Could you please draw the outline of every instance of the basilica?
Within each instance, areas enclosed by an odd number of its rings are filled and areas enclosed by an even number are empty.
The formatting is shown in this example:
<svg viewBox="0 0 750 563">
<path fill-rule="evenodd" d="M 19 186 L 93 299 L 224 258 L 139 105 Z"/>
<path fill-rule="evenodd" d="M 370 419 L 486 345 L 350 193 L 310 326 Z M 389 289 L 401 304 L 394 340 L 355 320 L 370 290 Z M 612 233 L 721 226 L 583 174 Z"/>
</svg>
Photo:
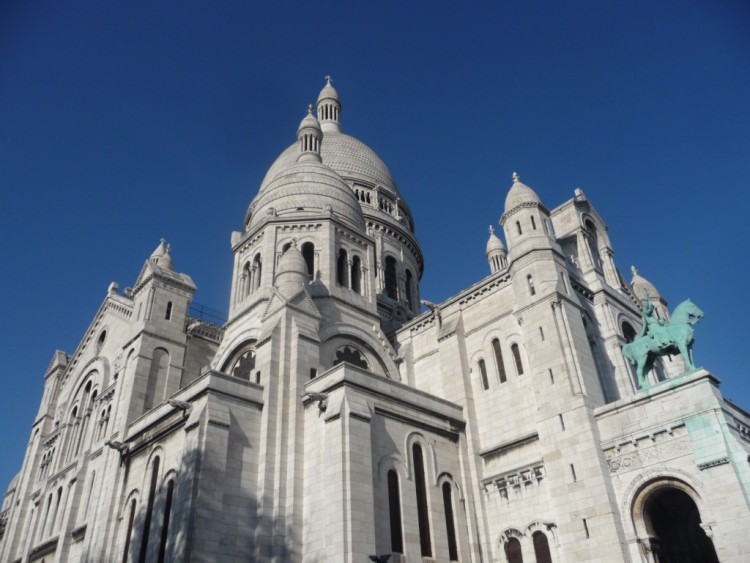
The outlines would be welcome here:
<svg viewBox="0 0 750 563">
<path fill-rule="evenodd" d="M 44 376 L 45 385 L 20 471 L 7 488 L 0 513 L 0 562 L 365 562 L 418 563 L 439 562 L 742 562 L 750 560 L 750 414 L 722 397 L 717 376 L 691 362 L 692 325 L 703 315 L 695 306 L 680 320 L 654 285 L 633 269 L 629 282 L 617 268 L 605 221 L 582 190 L 551 208 L 514 172 L 486 246 L 487 276 L 442 304 L 419 298 L 424 261 L 407 198 L 375 151 L 344 131 L 340 96 L 329 79 L 301 122 L 296 141 L 277 156 L 231 236 L 233 274 L 227 322 L 211 323 L 190 308 L 202 273 L 177 271 L 170 246 L 162 240 L 126 288 L 113 283 L 75 351 L 55 351 Z M 680 328 L 683 347 L 670 349 L 666 328 Z M 663 337 L 663 354 L 636 347 Z"/>
</svg>

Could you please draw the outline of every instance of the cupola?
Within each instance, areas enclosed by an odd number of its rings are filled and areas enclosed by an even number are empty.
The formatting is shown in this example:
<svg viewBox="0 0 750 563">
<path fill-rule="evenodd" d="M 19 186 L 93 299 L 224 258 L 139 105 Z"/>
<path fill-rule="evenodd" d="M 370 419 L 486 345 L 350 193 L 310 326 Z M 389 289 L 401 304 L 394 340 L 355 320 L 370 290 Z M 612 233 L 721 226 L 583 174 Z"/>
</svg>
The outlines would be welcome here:
<svg viewBox="0 0 750 563">
<path fill-rule="evenodd" d="M 507 266 L 507 252 L 502 242 L 495 233 L 495 229 L 490 224 L 489 229 L 490 234 L 486 248 L 486 253 L 492 274 L 503 269 Z"/>
<path fill-rule="evenodd" d="M 320 145 L 322 138 L 322 132 L 320 124 L 313 114 L 311 105 L 309 105 L 307 115 L 302 120 L 298 129 L 297 136 L 299 144 L 299 155 L 296 162 L 303 162 L 307 161 L 322 162 L 320 154 Z"/>
<path fill-rule="evenodd" d="M 307 284 L 308 278 L 308 271 L 307 264 L 303 255 L 297 247 L 297 242 L 295 238 L 292 244 L 283 254 L 279 260 L 276 273 L 274 284 L 284 298 L 289 298 L 293 296 L 303 287 Z"/>
<path fill-rule="evenodd" d="M 339 120 L 341 109 L 341 105 L 337 91 L 331 84 L 332 80 L 331 76 L 325 76 L 326 84 L 320 92 L 316 106 L 318 119 L 321 124 L 323 132 L 340 132 Z"/>
</svg>

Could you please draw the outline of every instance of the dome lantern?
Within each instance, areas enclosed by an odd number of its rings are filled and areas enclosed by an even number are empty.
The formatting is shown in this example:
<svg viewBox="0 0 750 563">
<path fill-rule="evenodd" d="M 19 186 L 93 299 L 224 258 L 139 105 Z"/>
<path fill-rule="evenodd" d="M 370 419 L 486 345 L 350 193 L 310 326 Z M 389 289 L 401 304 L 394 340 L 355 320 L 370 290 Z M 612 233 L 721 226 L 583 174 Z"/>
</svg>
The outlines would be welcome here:
<svg viewBox="0 0 750 563">
<path fill-rule="evenodd" d="M 297 162 L 310 161 L 321 162 L 320 147 L 322 136 L 322 132 L 319 122 L 312 113 L 312 106 L 309 105 L 307 114 L 300 124 L 298 129 L 297 136 L 299 143 L 299 155 L 297 158 Z"/>
<path fill-rule="evenodd" d="M 325 77 L 327 83 L 320 92 L 316 106 L 318 118 L 321 124 L 323 132 L 332 132 L 330 131 L 341 132 L 339 118 L 341 110 L 341 105 L 337 91 L 331 84 L 332 80 L 331 75 Z"/>
</svg>

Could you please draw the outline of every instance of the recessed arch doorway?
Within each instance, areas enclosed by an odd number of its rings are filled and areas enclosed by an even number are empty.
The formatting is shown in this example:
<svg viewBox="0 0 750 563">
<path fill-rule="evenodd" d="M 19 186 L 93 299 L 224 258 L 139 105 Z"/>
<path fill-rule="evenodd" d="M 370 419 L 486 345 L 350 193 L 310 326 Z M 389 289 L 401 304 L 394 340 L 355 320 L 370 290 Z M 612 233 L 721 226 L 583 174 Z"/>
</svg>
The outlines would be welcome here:
<svg viewBox="0 0 750 563">
<path fill-rule="evenodd" d="M 634 515 L 641 532 L 639 536 L 646 535 L 646 538 L 641 537 L 649 552 L 650 560 L 656 563 L 720 563 L 713 542 L 702 525 L 702 520 L 699 508 L 693 496 L 694 491 L 686 486 L 672 486 L 666 484 L 662 486 L 648 487 L 642 494 L 640 499 L 636 502 Z"/>
</svg>

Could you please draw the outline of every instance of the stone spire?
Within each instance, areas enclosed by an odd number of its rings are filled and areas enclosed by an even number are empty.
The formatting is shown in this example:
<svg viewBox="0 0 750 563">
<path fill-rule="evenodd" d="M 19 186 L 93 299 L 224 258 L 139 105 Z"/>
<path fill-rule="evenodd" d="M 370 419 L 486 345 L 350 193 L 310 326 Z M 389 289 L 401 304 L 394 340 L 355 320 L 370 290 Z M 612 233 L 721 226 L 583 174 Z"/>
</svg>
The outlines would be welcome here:
<svg viewBox="0 0 750 563">
<path fill-rule="evenodd" d="M 317 105 L 317 115 L 322 127 L 323 132 L 341 132 L 339 119 L 341 111 L 341 105 L 337 91 L 331 84 L 332 80 L 331 76 L 325 76 L 327 82 L 321 91 L 318 98 Z"/>
<path fill-rule="evenodd" d="M 300 162 L 307 161 L 322 162 L 320 154 L 320 145 L 323 135 L 321 129 L 320 124 L 312 113 L 312 105 L 308 106 L 308 112 L 301 122 L 297 134 L 300 151 L 297 161 Z"/>
</svg>

